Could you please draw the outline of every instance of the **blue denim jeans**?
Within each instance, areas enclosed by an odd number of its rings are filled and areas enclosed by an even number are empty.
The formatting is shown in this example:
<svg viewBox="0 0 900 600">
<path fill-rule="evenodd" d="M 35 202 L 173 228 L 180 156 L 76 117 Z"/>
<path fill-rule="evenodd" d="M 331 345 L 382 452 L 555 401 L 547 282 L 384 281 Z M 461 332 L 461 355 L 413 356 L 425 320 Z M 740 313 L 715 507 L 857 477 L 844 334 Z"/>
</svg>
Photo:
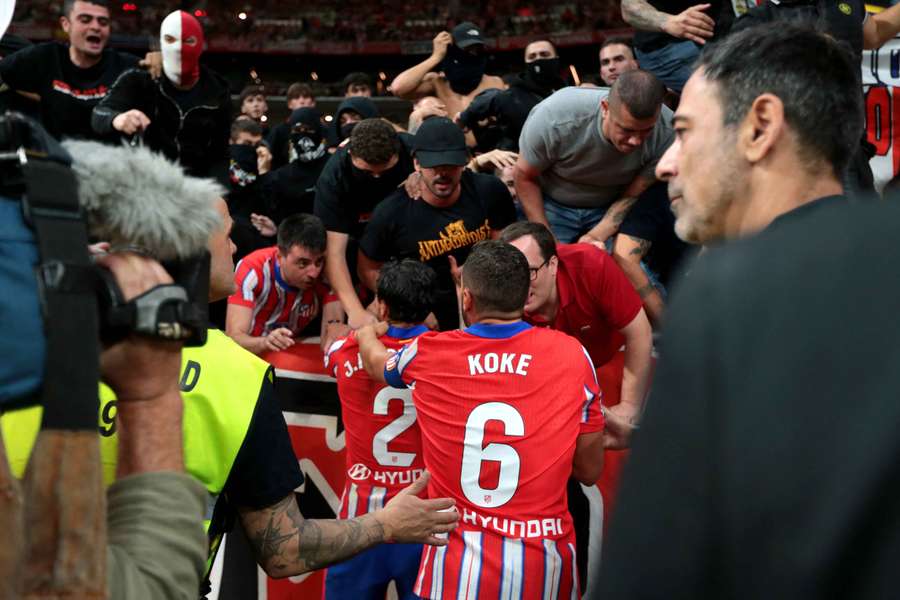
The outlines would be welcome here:
<svg viewBox="0 0 900 600">
<path fill-rule="evenodd" d="M 560 243 L 575 243 L 581 235 L 585 234 L 597 224 L 607 212 L 607 207 L 601 208 L 576 208 L 563 205 L 544 195 L 544 209 L 552 231 Z"/>
<path fill-rule="evenodd" d="M 693 70 L 693 65 L 699 55 L 700 47 L 694 42 L 686 40 L 665 46 L 647 53 L 637 50 L 635 53 L 641 69 L 651 72 L 669 88 L 680 94 L 686 82 Z"/>
</svg>

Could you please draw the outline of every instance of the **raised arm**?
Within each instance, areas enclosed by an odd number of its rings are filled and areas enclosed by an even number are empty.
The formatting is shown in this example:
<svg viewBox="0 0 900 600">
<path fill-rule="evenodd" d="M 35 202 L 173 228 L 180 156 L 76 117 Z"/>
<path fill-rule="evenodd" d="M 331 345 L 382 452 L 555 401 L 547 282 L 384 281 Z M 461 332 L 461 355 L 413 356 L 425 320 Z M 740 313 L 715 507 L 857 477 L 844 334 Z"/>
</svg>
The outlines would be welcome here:
<svg viewBox="0 0 900 600">
<path fill-rule="evenodd" d="M 387 349 L 378 338 L 379 335 L 383 335 L 387 330 L 387 323 L 380 322 L 373 325 L 369 325 L 358 330 L 356 334 L 360 349 L 360 354 L 365 370 L 370 377 L 380 382 L 385 382 L 384 371 L 386 363 L 390 355 Z"/>
<path fill-rule="evenodd" d="M 347 314 L 350 327 L 356 329 L 368 323 L 375 321 L 375 317 L 365 310 L 355 291 L 346 258 L 346 251 L 349 239 L 349 234 L 332 231 L 327 231 L 326 260 L 325 269 L 328 280 Z"/>
<path fill-rule="evenodd" d="M 428 74 L 438 67 L 446 55 L 448 46 L 453 43 L 451 33 L 442 30 L 433 40 L 433 50 L 431 55 L 423 61 L 399 74 L 392 82 L 390 86 L 391 92 L 398 97 L 411 100 L 435 93 L 434 79 L 435 75 Z"/>
</svg>

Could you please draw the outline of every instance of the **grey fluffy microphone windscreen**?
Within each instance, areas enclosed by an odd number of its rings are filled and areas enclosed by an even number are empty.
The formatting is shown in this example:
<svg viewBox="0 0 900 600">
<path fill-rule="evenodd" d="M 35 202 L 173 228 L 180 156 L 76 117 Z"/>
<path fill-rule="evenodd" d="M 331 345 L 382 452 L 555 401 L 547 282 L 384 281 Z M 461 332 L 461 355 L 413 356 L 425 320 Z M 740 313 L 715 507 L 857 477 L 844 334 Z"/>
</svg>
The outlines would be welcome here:
<svg viewBox="0 0 900 600">
<path fill-rule="evenodd" d="M 183 259 L 197 255 L 206 249 L 209 235 L 222 224 L 213 202 L 224 195 L 225 190 L 213 180 L 187 176 L 179 165 L 148 149 L 106 145 L 89 141 L 67 141 L 62 144 L 72 156 L 79 187 L 79 200 L 87 215 L 90 234 L 98 240 L 110 242 L 115 247 L 137 246 L 159 260 Z"/>
</svg>

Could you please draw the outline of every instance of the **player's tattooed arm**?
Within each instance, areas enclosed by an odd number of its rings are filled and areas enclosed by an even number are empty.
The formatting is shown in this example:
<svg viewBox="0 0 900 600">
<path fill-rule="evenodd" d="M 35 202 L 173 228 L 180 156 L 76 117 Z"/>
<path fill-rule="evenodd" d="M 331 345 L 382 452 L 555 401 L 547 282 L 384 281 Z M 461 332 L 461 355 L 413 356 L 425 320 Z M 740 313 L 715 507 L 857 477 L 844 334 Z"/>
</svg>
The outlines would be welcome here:
<svg viewBox="0 0 900 600">
<path fill-rule="evenodd" d="M 303 519 L 293 493 L 272 506 L 257 510 L 241 510 L 240 514 L 243 527 L 254 549 L 258 564 L 272 577 L 286 577 L 322 568 L 350 557 L 387 539 L 384 526 L 374 513 L 347 520 L 323 520 Z"/>
<path fill-rule="evenodd" d="M 384 382 L 384 373 L 385 365 L 390 355 L 387 349 L 377 338 L 387 332 L 387 323 L 380 322 L 374 325 L 368 325 L 357 330 L 356 334 L 360 349 L 360 355 L 362 359 L 364 367 L 368 375 L 377 381 Z"/>
</svg>

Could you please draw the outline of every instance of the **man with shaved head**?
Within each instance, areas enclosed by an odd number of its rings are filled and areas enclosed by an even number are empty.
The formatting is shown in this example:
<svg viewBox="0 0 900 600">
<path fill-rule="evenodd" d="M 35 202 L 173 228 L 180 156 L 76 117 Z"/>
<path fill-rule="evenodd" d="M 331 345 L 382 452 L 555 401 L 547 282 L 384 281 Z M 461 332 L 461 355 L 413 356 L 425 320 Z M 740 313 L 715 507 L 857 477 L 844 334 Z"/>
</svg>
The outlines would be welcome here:
<svg viewBox="0 0 900 600">
<path fill-rule="evenodd" d="M 655 76 L 643 70 L 633 70 L 621 75 L 610 90 L 601 89 L 569 88 L 557 92 L 536 106 L 526 122 L 519 140 L 520 153 L 516 167 L 515 184 L 520 202 L 528 220 L 548 225 L 560 242 L 569 243 L 576 241 L 601 244 L 614 234 L 638 196 L 655 181 L 654 167 L 672 140 L 669 109 L 662 105 L 666 89 Z"/>
</svg>

